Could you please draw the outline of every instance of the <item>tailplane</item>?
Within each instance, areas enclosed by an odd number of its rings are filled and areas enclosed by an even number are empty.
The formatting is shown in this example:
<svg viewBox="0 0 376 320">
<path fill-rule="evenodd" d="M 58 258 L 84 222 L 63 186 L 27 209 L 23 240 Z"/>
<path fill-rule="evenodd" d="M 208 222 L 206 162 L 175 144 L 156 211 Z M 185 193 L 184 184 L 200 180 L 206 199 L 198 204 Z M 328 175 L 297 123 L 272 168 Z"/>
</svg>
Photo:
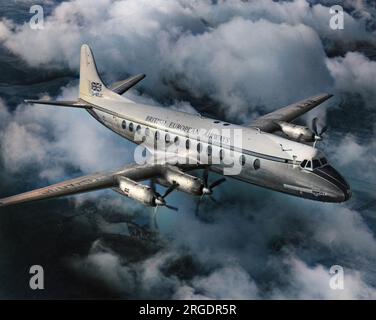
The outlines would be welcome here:
<svg viewBox="0 0 376 320">
<path fill-rule="evenodd" d="M 79 99 L 75 101 L 63 101 L 41 100 L 25 100 L 26 103 L 42 104 L 47 105 L 54 105 L 66 107 L 84 108 L 85 109 L 92 108 L 92 103 L 96 103 L 90 100 L 97 98 L 105 98 L 119 100 L 124 100 L 125 98 L 120 96 L 125 92 L 135 85 L 140 81 L 145 78 L 145 74 L 140 74 L 121 81 L 119 81 L 111 85 L 110 88 L 106 87 L 99 75 L 98 72 L 93 54 L 90 48 L 86 43 L 81 46 L 80 61 L 80 69 L 79 92 Z"/>
</svg>

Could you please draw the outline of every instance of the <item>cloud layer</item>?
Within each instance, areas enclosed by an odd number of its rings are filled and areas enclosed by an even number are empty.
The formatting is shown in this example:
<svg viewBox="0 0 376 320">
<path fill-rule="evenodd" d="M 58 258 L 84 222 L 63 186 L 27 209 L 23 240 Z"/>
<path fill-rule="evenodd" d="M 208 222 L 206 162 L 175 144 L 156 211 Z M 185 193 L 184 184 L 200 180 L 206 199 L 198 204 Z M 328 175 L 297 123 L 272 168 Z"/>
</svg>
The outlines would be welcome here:
<svg viewBox="0 0 376 320">
<path fill-rule="evenodd" d="M 17 25 L 8 20 L 0 21 L 1 39 L 6 47 L 23 58 L 29 65 L 43 67 L 67 67 L 77 71 L 79 46 L 85 42 L 91 43 L 98 58 L 100 69 L 105 71 L 109 80 L 117 80 L 126 73 L 146 72 L 148 77 L 144 84 L 146 90 L 156 98 L 166 102 L 172 99 L 181 98 L 181 91 L 197 99 L 204 109 L 206 99 L 210 99 L 222 113 L 239 121 L 245 121 L 244 117 L 252 113 L 258 105 L 269 110 L 319 92 L 333 89 L 332 85 L 338 74 L 334 73 L 326 66 L 324 48 L 340 46 L 350 48 L 357 42 L 374 42 L 374 34 L 366 30 L 364 21 L 345 14 L 345 30 L 334 31 L 329 28 L 330 15 L 328 7 L 318 4 L 311 7 L 306 1 L 276 2 L 269 0 L 260 2 L 224 1 L 214 4 L 210 1 L 195 2 L 187 1 L 156 1 L 152 3 L 132 0 L 122 1 L 100 0 L 94 6 L 87 0 L 76 0 L 58 5 L 50 16 L 46 17 L 44 30 L 34 31 L 27 24 Z M 37 50 L 27 50 L 32 47 Z"/>
</svg>

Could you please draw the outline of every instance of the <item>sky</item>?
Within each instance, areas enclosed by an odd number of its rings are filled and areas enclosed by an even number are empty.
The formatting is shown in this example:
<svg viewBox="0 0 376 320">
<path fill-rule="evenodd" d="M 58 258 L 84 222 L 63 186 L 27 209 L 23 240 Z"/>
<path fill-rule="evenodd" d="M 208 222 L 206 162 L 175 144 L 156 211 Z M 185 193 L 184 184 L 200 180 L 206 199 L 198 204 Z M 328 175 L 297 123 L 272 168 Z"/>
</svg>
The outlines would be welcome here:
<svg viewBox="0 0 376 320">
<path fill-rule="evenodd" d="M 108 190 L 2 209 L 0 218 L 0 298 L 110 298 L 223 299 L 376 299 L 375 179 L 376 149 L 375 139 L 376 97 L 376 8 L 373 1 L 344 1 L 344 30 L 332 30 L 329 25 L 331 15 L 328 8 L 336 1 L 290 1 L 98 0 L 44 1 L 44 29 L 36 30 L 29 28 L 30 6 L 39 2 L 18 0 L 0 8 L 0 134 L 1 196 L 6 196 L 85 174 L 115 169 L 133 161 L 134 146 L 100 125 L 84 111 L 45 106 L 31 106 L 23 103 L 24 98 L 76 99 L 78 89 L 79 50 L 82 43 L 88 43 L 94 51 L 99 71 L 107 84 L 137 73 L 144 73 L 148 76 L 125 96 L 137 101 L 188 112 L 198 112 L 213 117 L 245 125 L 258 116 L 320 92 L 333 92 L 334 97 L 298 121 L 306 125 L 316 116 L 330 127 L 324 141 L 317 146 L 326 153 L 329 160 L 349 181 L 355 195 L 350 201 L 342 204 L 327 204 L 296 198 L 229 179 L 216 190 L 215 197 L 221 202 L 202 201 L 198 216 L 195 216 L 196 198 L 176 192 L 169 196 L 169 202 L 179 207 L 179 213 L 160 208 L 157 216 L 158 232 L 146 231 L 147 241 L 131 237 L 132 226 L 148 226 L 151 210 Z M 33 291 L 28 288 L 29 268 L 34 264 L 43 265 L 46 275 L 45 290 Z M 344 267 L 344 290 L 331 290 L 329 268 L 335 264 Z"/>
</svg>

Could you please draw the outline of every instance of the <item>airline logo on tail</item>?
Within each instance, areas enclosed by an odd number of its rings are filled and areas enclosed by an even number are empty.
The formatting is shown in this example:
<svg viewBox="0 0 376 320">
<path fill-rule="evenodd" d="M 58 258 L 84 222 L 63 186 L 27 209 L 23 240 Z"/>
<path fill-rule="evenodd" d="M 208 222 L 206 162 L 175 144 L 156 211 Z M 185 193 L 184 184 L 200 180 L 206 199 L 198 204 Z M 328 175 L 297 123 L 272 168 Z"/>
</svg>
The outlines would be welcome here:
<svg viewBox="0 0 376 320">
<path fill-rule="evenodd" d="M 98 82 L 91 82 L 90 85 L 91 91 L 91 95 L 94 96 L 101 97 L 102 95 L 102 84 Z"/>
</svg>

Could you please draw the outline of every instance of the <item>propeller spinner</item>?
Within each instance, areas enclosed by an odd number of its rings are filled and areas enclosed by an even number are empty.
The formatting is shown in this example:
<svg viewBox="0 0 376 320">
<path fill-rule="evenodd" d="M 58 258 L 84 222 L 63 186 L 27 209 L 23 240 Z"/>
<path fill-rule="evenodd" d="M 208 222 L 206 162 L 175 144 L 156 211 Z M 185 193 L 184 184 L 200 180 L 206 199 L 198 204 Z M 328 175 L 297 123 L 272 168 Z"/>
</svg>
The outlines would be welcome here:
<svg viewBox="0 0 376 320">
<path fill-rule="evenodd" d="M 320 141 L 322 141 L 323 137 L 323 134 L 327 131 L 328 127 L 326 126 L 327 125 L 323 126 L 319 131 L 317 123 L 318 119 L 316 116 L 312 121 L 312 129 L 315 135 L 314 138 L 315 141 L 314 142 L 313 147 L 315 147 L 317 142 Z"/>
</svg>

